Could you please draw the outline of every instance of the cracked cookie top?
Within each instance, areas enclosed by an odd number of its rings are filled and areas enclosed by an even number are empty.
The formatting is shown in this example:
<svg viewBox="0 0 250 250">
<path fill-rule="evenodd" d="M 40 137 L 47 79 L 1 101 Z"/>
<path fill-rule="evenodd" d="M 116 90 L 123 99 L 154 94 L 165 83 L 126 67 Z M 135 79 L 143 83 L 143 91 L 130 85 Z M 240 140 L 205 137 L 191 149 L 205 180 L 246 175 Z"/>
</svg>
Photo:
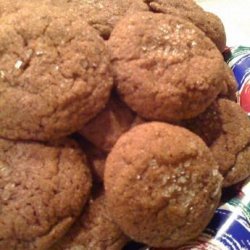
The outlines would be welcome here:
<svg viewBox="0 0 250 250">
<path fill-rule="evenodd" d="M 76 219 L 87 200 L 91 186 L 91 177 L 84 158 L 83 153 L 73 141 L 68 140 L 47 144 L 41 144 L 29 142 L 16 142 L 0 139 L 0 249 L 6 249 L 10 250 L 15 249 L 21 250 L 34 249 L 47 249 L 59 238 L 66 232 Z"/>
<path fill-rule="evenodd" d="M 247 116 L 238 104 L 229 100 L 223 99 L 219 99 L 212 104 L 205 112 L 196 118 L 186 122 L 186 126 L 202 138 L 210 148 L 219 166 L 219 170 L 224 177 L 224 186 L 229 186 L 237 183 L 246 178 L 250 175 L 250 121 Z"/>
<path fill-rule="evenodd" d="M 9 139 L 18 139 L 47 140 L 62 137 L 78 130 L 104 107 L 108 99 L 112 85 L 112 78 L 110 73 L 108 52 L 103 41 L 95 31 L 79 17 L 75 17 L 64 12 L 56 11 L 50 11 L 48 7 L 42 6 L 38 9 L 26 8 L 1 19 L 0 38 L 0 136 Z"/>
<path fill-rule="evenodd" d="M 224 66 L 223 58 L 218 50 L 208 37 L 193 24 L 183 19 L 171 15 L 139 12 L 122 19 L 114 29 L 108 42 L 108 44 L 111 54 L 111 60 L 114 71 L 114 80 L 119 94 L 128 106 L 141 116 L 148 119 L 166 121 L 177 121 L 194 117 L 201 113 L 211 104 L 222 89 L 222 81 Z"/>
<path fill-rule="evenodd" d="M 153 122 L 137 126 L 120 137 L 106 160 L 104 181 L 108 208 L 114 220 L 128 236 L 137 241 L 156 247 L 170 247 L 174 248 L 199 235 L 208 224 L 220 200 L 222 178 L 218 170 L 218 166 L 207 146 L 198 136 L 183 128 L 163 123 Z"/>
</svg>

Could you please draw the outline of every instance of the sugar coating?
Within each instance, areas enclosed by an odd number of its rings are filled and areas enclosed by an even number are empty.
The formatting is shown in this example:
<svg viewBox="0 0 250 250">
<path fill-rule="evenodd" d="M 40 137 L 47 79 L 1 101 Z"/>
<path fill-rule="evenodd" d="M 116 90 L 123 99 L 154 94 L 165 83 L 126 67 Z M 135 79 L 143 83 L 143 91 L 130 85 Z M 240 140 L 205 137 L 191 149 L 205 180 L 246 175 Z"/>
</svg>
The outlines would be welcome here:
<svg viewBox="0 0 250 250">
<path fill-rule="evenodd" d="M 39 9 L 26 8 L 2 18 L 0 30 L 0 69 L 1 73 L 0 84 L 0 136 L 11 139 L 40 140 L 44 141 L 62 137 L 76 131 L 97 114 L 105 106 L 109 96 L 113 81 L 110 73 L 108 52 L 104 43 L 95 30 L 79 18 L 41 6 Z"/>
<path fill-rule="evenodd" d="M 205 37 L 204 33 L 191 23 L 179 18 L 170 15 L 141 12 L 141 13 L 131 15 L 121 20 L 114 29 L 108 42 L 111 54 L 111 59 L 114 71 L 115 83 L 119 94 L 128 106 L 141 116 L 148 119 L 166 121 L 176 121 L 193 117 L 204 111 L 212 102 L 216 97 L 222 88 L 222 81 L 224 66 L 223 58 L 215 46 L 210 39 Z"/>
<path fill-rule="evenodd" d="M 17 250 L 47 249 L 67 231 L 77 218 L 87 200 L 91 187 L 91 176 L 85 162 L 84 154 L 76 144 L 69 140 L 47 144 L 41 144 L 29 142 L 16 142 L 0 139 L 0 249 L 19 249 Z"/>
<path fill-rule="evenodd" d="M 211 219 L 220 199 L 222 178 L 218 171 L 218 166 L 204 142 L 196 135 L 183 128 L 157 122 L 153 122 L 137 126 L 120 137 L 107 158 L 104 181 L 108 207 L 114 220 L 128 236 L 137 241 L 156 247 L 177 247 L 199 235 Z"/>
<path fill-rule="evenodd" d="M 226 36 L 224 27 L 222 22 L 215 14 L 205 11 L 198 5 L 192 0 L 166 0 L 168 1 L 162 0 L 144 0 L 148 5 L 151 11 L 155 12 L 160 13 L 170 14 L 175 16 L 179 16 L 193 23 L 207 35 L 215 44 L 220 51 L 223 52 L 226 46 Z"/>
</svg>

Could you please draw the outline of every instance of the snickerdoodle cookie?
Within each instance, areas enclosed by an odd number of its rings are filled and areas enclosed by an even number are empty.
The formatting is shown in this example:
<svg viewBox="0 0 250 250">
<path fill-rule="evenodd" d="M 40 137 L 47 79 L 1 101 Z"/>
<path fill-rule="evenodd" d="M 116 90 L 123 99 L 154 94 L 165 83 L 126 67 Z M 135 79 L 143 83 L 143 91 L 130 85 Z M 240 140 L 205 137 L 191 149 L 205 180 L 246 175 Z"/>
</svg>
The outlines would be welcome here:
<svg viewBox="0 0 250 250">
<path fill-rule="evenodd" d="M 246 178 L 250 175 L 250 121 L 248 117 L 237 103 L 224 99 L 219 99 L 212 104 L 205 112 L 196 118 L 186 122 L 187 128 L 198 134 L 206 143 L 209 147 L 219 166 L 219 170 L 224 177 L 224 186 L 229 186 L 237 183 Z"/>
<path fill-rule="evenodd" d="M 224 66 L 224 62 L 222 56 L 214 44 L 193 24 L 183 19 L 170 15 L 141 12 L 129 16 L 122 19 L 114 29 L 108 42 L 117 90 L 121 97 L 129 107 L 143 117 L 152 120 L 171 121 L 171 122 L 194 117 L 203 112 L 215 99 L 222 89 L 222 82 Z"/>
<path fill-rule="evenodd" d="M 137 241 L 156 247 L 176 247 L 198 236 L 208 224 L 219 202 L 221 193 L 222 177 L 218 170 L 218 166 L 207 146 L 198 136 L 183 128 L 158 122 L 153 122 L 137 126 L 121 136 L 113 148 L 106 161 L 105 176 L 105 188 L 108 208 L 114 220 L 128 236 Z"/>
<path fill-rule="evenodd" d="M 106 46 L 95 30 L 81 19 L 62 12 L 52 11 L 47 7 L 37 9 L 24 9 L 1 19 L 0 31 L 0 136 L 9 139 L 28 139 L 45 141 L 64 136 L 76 131 L 97 114 L 106 105 L 112 85 L 112 79 L 109 67 L 109 56 Z"/>
<path fill-rule="evenodd" d="M 91 178 L 89 170 L 86 165 L 85 159 L 83 153 L 75 142 L 69 140 L 65 140 L 61 142 L 45 144 L 41 144 L 33 142 L 16 142 L 0 139 L 0 249 L 19 250 L 47 249 L 67 231 L 77 218 L 87 200 L 91 186 Z"/>
</svg>

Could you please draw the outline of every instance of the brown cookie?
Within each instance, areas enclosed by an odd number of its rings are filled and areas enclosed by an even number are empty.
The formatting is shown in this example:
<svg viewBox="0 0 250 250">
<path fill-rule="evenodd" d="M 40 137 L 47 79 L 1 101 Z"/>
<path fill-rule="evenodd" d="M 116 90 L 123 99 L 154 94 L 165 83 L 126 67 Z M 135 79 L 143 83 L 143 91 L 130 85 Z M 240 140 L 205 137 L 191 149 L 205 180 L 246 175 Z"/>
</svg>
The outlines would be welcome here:
<svg viewBox="0 0 250 250">
<path fill-rule="evenodd" d="M 119 228 L 112 220 L 106 209 L 105 200 L 105 196 L 106 195 L 102 194 L 92 199 L 91 199 L 87 207 L 85 208 L 81 217 L 73 226 L 60 242 L 54 246 L 51 250 L 121 250 L 123 246 L 127 243 L 128 239 L 122 232 Z"/>
<path fill-rule="evenodd" d="M 187 122 L 186 126 L 191 130 L 199 135 L 207 144 L 210 148 L 219 166 L 219 170 L 224 177 L 224 186 L 229 186 L 237 183 L 250 175 L 250 121 L 239 105 L 234 102 L 224 99 L 220 99 L 215 102 L 202 114 L 196 118 Z"/>
<path fill-rule="evenodd" d="M 179 16 L 190 21 L 194 24 L 206 34 L 215 44 L 220 51 L 223 52 L 226 46 L 226 37 L 225 30 L 223 24 L 219 18 L 215 14 L 211 13 L 205 11 L 192 0 L 144 0 L 148 5 L 151 11 L 155 12 L 160 13 L 170 14 L 175 16 Z"/>
<path fill-rule="evenodd" d="M 105 172 L 105 188 L 108 207 L 114 220 L 128 236 L 137 241 L 156 247 L 177 247 L 199 235 L 209 222 L 220 200 L 222 179 L 218 171 L 218 166 L 204 142 L 197 136 L 184 128 L 157 122 L 153 122 L 137 126 L 120 137 L 107 158 Z"/>
<path fill-rule="evenodd" d="M 155 120 L 172 121 L 176 121 L 193 117 L 204 111 L 212 102 L 216 97 L 222 88 L 222 73 L 224 69 L 224 63 L 221 55 L 213 43 L 197 27 L 183 19 L 169 15 L 141 12 L 125 18 L 120 21 L 113 31 L 108 42 L 111 54 L 117 90 L 122 98 L 127 104 L 131 108 L 144 118 Z"/>
<path fill-rule="evenodd" d="M 0 139 L 0 249 L 17 250 L 47 249 L 59 238 L 67 231 L 76 219 L 87 200 L 91 185 L 91 177 L 82 152 L 76 144 L 69 140 L 60 143 L 48 144 L 41 144 L 29 142 L 16 142 Z"/>
<path fill-rule="evenodd" d="M 109 68 L 109 54 L 103 41 L 94 30 L 80 18 L 76 18 L 63 12 L 50 11 L 48 7 L 42 7 L 37 11 L 33 8 L 21 10 L 2 19 L 0 30 L 0 102 L 0 136 L 11 139 L 49 140 L 67 135 L 79 129 L 99 112 L 106 105 L 112 85 L 112 79 Z"/>
<path fill-rule="evenodd" d="M 225 65 L 224 76 L 224 80 L 223 82 L 224 86 L 221 93 L 220 92 L 220 97 L 229 99 L 229 100 L 233 101 L 237 101 L 236 93 L 237 89 L 237 83 L 234 75 L 230 67 L 229 67 L 226 62 Z"/>
<path fill-rule="evenodd" d="M 136 116 L 129 108 L 114 95 L 113 94 L 104 110 L 100 112 L 97 116 L 84 126 L 79 132 L 81 135 L 92 143 L 98 148 L 106 152 L 109 152 L 119 137 L 130 128 Z"/>
</svg>

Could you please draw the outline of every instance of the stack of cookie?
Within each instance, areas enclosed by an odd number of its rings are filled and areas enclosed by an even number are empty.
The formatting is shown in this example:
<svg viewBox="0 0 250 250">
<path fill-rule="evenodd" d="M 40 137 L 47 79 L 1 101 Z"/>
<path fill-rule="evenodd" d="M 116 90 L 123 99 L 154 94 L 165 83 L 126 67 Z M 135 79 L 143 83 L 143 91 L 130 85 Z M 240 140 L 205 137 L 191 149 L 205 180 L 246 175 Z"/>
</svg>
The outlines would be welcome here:
<svg viewBox="0 0 250 250">
<path fill-rule="evenodd" d="M 58 0 L 28 1 L 0 0 L 0 224 L 0 249 L 17 250 L 43 249 L 58 250 L 121 249 L 131 240 L 155 247 L 175 248 L 198 236 L 210 221 L 220 200 L 222 187 L 230 186 L 248 177 L 250 173 L 250 121 L 235 101 L 236 82 L 231 72 L 224 62 L 221 53 L 225 46 L 226 37 L 222 23 L 216 16 L 203 10 L 191 0 L 90 0 Z"/>
</svg>

